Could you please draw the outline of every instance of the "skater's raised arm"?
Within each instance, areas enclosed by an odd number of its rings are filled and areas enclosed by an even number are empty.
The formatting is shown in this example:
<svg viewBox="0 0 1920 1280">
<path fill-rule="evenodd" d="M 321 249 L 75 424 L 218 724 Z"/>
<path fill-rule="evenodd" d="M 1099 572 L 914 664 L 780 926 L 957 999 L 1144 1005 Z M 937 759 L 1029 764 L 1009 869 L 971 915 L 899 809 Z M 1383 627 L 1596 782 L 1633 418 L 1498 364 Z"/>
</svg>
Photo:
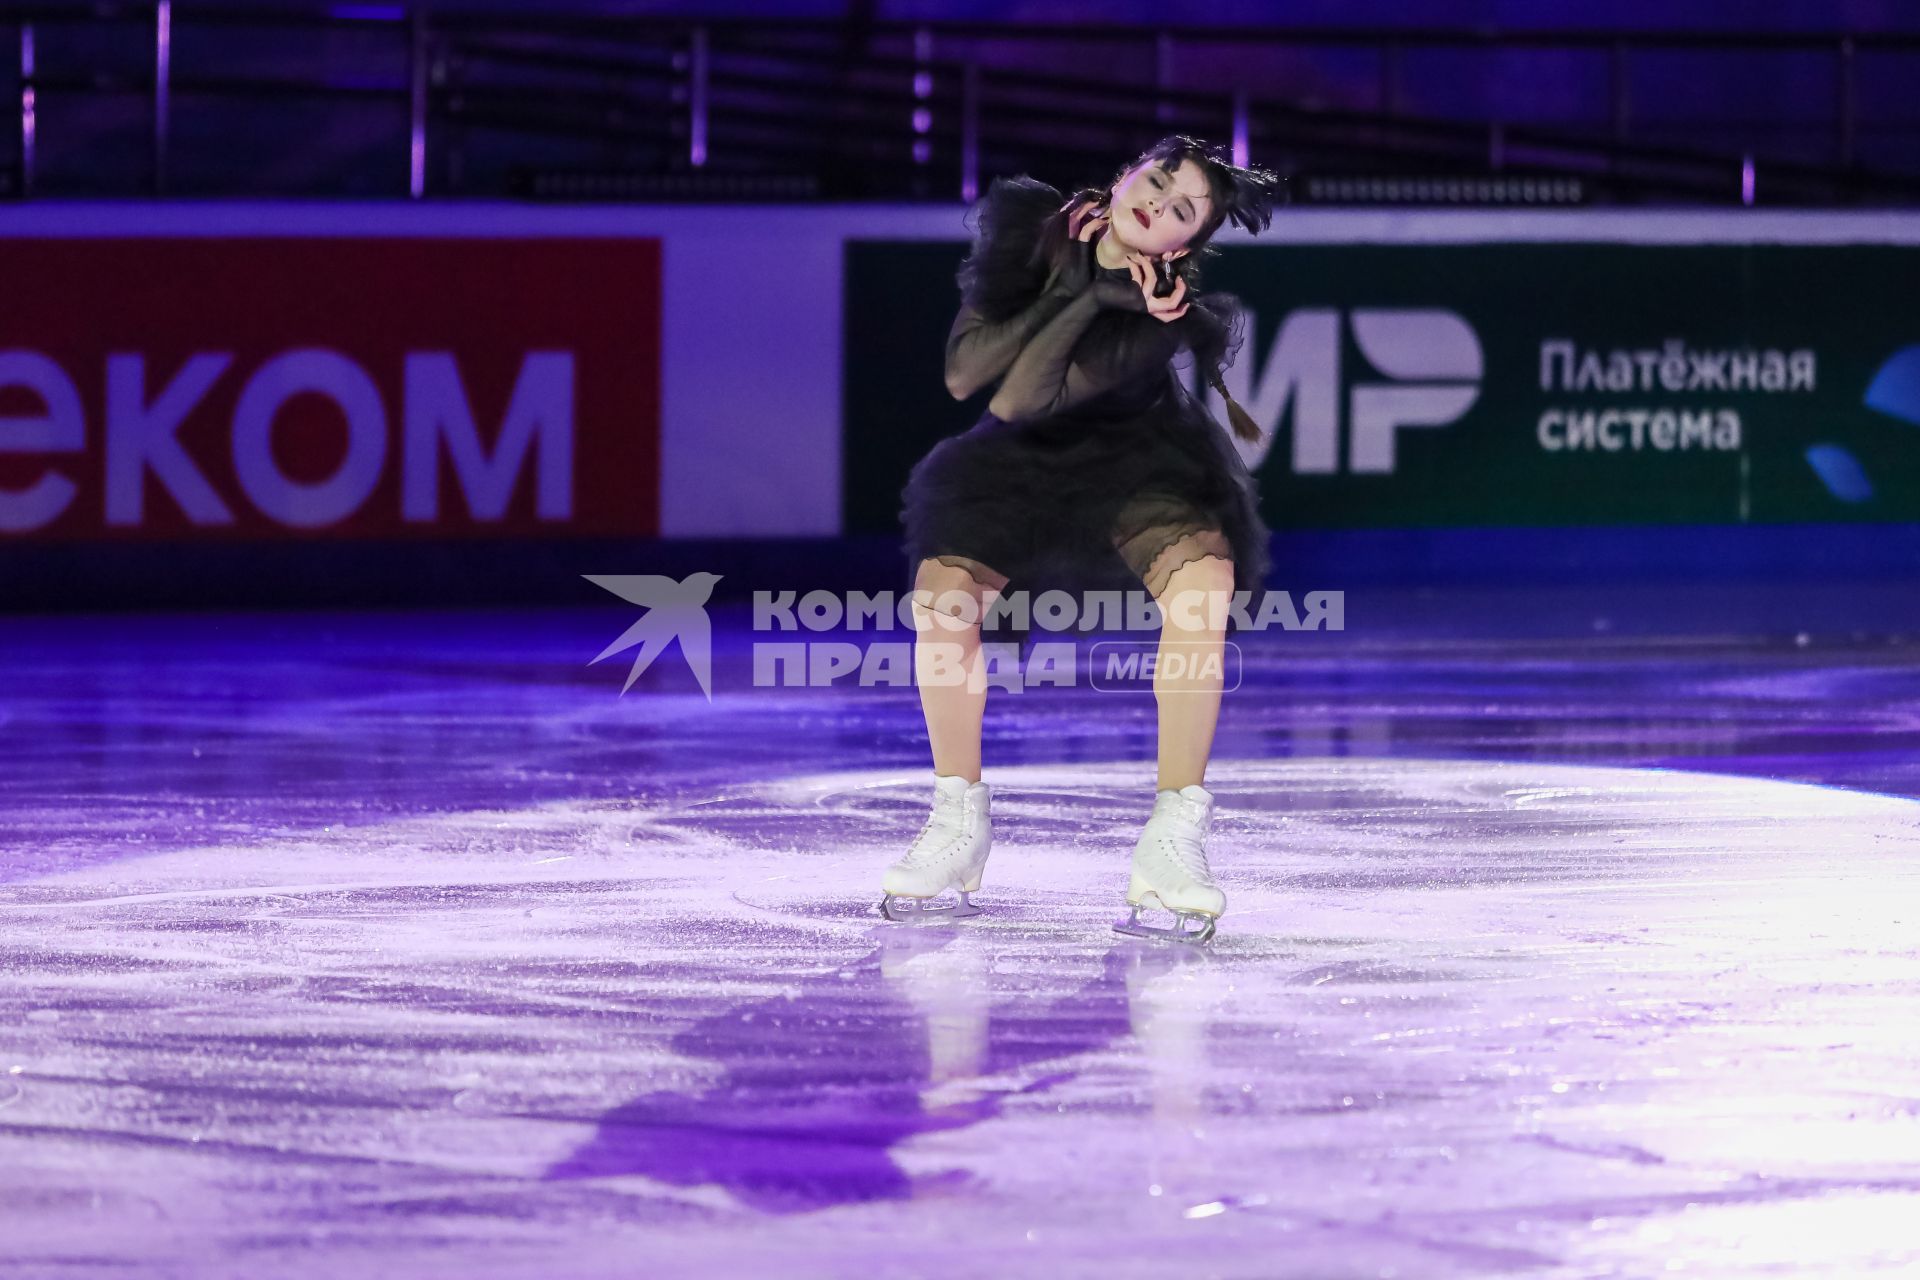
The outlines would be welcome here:
<svg viewBox="0 0 1920 1280">
<path fill-rule="evenodd" d="M 1087 202 L 1079 201 L 1070 208 L 1066 230 L 1069 243 L 1054 254 L 1053 269 L 1039 295 L 1021 311 L 1000 321 L 989 321 L 963 286 L 963 305 L 950 330 L 946 350 L 945 379 L 948 390 L 957 399 L 965 399 L 1004 375 L 1028 340 L 1090 284 L 1093 277 L 1088 254 L 1078 246 L 1103 231 L 1107 218 Z M 995 267 L 974 267 L 972 258 L 960 275 L 995 274 Z M 1014 216 L 1023 227 L 1038 215 L 1039 205 Z M 1041 202 L 1050 210 L 1058 194 L 1044 186 Z M 996 179 L 995 193 L 1003 200 L 1013 196 Z M 1027 242 L 1017 235 L 1008 243 L 1016 253 Z M 975 254 L 991 260 L 995 250 L 983 245 Z"/>
<path fill-rule="evenodd" d="M 1172 324 L 1132 326 L 1120 341 L 1095 352 L 1076 352 L 1076 345 L 1102 309 L 1148 310 L 1140 284 L 1108 279 L 1097 281 L 1080 292 L 1023 346 L 987 409 L 997 418 L 1009 422 L 1048 416 L 1066 410 L 1154 368 L 1164 368 L 1179 346 Z"/>
<path fill-rule="evenodd" d="M 945 380 L 950 394 L 957 400 L 965 400 L 1006 373 L 1027 341 L 1070 303 L 1075 295 L 1071 289 L 1055 284 L 1021 312 L 999 323 L 990 323 L 970 306 L 963 305 L 951 328 L 946 347 Z"/>
</svg>

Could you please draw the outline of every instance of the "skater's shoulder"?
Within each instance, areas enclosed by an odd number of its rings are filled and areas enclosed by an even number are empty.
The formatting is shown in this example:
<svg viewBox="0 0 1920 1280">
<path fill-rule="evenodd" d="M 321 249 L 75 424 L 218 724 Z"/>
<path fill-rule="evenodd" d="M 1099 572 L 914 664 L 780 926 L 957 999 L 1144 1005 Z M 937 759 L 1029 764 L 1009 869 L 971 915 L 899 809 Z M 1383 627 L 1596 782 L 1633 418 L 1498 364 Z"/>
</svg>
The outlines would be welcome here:
<svg viewBox="0 0 1920 1280">
<path fill-rule="evenodd" d="M 1025 174 L 992 178 L 987 190 L 971 210 L 968 220 L 976 251 L 1002 241 L 1012 240 L 1028 243 L 1037 238 L 1046 219 L 1060 209 L 1065 199 L 1061 192 L 1049 184 Z"/>
<path fill-rule="evenodd" d="M 995 178 L 969 213 L 968 223 L 972 236 L 971 249 L 955 276 L 965 302 L 995 321 L 1028 303 L 1047 277 L 1044 243 L 1048 219 L 1060 210 L 1065 197 L 1049 184 L 1023 174 Z"/>
<path fill-rule="evenodd" d="M 1050 210 L 1058 207 L 1064 200 L 1064 194 L 1048 183 L 1024 173 L 995 176 L 990 182 L 984 199 L 989 203 L 1043 205 Z"/>
</svg>

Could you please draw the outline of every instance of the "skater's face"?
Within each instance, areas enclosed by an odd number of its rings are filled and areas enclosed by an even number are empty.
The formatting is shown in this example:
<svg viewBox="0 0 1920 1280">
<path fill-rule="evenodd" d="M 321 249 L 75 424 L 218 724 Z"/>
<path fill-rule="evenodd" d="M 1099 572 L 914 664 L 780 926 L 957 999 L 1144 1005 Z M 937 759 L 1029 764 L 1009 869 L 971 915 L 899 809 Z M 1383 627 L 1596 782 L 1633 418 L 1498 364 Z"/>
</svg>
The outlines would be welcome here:
<svg viewBox="0 0 1920 1280">
<path fill-rule="evenodd" d="M 1109 231 L 1126 249 L 1151 256 L 1183 256 L 1187 245 L 1203 224 L 1212 201 L 1207 180 L 1199 165 L 1183 158 L 1171 171 L 1163 160 L 1149 159 L 1128 170 L 1112 190 Z"/>
</svg>

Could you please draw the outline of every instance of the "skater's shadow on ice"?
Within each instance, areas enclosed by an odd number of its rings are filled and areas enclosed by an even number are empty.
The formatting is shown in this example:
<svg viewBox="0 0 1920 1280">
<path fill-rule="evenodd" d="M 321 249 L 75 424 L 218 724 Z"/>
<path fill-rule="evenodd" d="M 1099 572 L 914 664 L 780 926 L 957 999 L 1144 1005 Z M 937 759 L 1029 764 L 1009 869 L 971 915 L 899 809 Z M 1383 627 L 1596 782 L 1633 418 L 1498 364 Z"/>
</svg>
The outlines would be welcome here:
<svg viewBox="0 0 1920 1280">
<path fill-rule="evenodd" d="M 675 1036 L 670 1046 L 685 1057 L 717 1064 L 718 1074 L 701 1092 L 651 1092 L 604 1115 L 594 1136 L 543 1175 L 552 1180 L 637 1175 L 678 1186 L 719 1185 L 744 1205 L 765 1213 L 799 1213 L 850 1203 L 912 1198 L 917 1192 L 969 1182 L 964 1170 L 915 1179 L 894 1161 L 893 1147 L 918 1134 L 963 1128 L 999 1115 L 1004 1098 L 1042 1090 L 1075 1078 L 1073 1067 L 1020 1082 L 997 1079 L 1049 1060 L 1066 1060 L 1110 1046 L 1131 1031 L 1128 976 L 1154 951 L 1132 943 L 1113 948 L 1096 979 L 1054 1000 L 1019 998 L 994 1011 L 987 953 L 977 946 L 955 945 L 957 930 L 895 925 L 878 930 L 870 953 L 830 973 L 808 976 L 788 995 L 759 999 L 707 1017 Z"/>
</svg>

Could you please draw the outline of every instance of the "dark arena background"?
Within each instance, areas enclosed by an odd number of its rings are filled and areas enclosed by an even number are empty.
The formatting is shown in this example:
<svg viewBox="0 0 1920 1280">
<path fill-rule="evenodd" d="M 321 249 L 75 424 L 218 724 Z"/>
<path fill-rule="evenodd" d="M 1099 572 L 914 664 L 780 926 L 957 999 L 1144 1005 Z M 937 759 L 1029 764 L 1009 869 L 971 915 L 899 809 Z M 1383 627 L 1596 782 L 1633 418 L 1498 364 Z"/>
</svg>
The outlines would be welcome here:
<svg viewBox="0 0 1920 1280">
<path fill-rule="evenodd" d="M 1896 1277 L 1920 1272 L 1920 7 L 1883 0 L 1340 0 L 255 3 L 0 3 L 0 1275 L 12 1280 L 382 1277 L 1236 1277 Z M 1270 229 L 1222 228 L 1205 284 L 1240 297 L 1248 323 L 1224 383 L 1262 437 L 1231 436 L 1272 539 L 1260 615 L 1224 643 L 1206 855 L 1227 903 L 1208 942 L 1118 932 L 1160 797 L 1156 641 L 1116 596 L 1025 650 L 990 645 L 982 760 L 996 848 L 972 915 L 882 911 L 897 859 L 967 835 L 935 784 L 901 514 L 908 471 L 988 411 L 942 380 L 973 208 L 1001 177 L 1091 187 L 1172 133 L 1285 180 Z M 1224 425 L 1221 396 L 1175 368 Z"/>
</svg>

